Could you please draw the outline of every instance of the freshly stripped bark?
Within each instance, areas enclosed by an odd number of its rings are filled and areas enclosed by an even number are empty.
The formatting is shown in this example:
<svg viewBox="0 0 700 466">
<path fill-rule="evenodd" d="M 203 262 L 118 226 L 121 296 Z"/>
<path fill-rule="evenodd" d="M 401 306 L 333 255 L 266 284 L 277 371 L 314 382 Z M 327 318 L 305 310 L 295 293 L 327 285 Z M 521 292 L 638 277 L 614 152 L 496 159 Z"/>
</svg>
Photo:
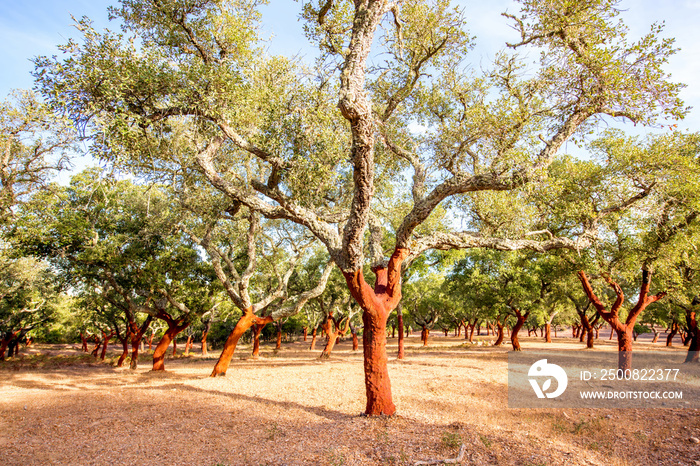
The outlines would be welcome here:
<svg viewBox="0 0 700 466">
<path fill-rule="evenodd" d="M 258 359 L 260 352 L 260 335 L 267 323 L 263 323 L 259 324 L 253 324 L 253 347 L 251 355 L 253 359 Z"/>
<path fill-rule="evenodd" d="M 514 351 L 521 351 L 521 347 L 518 338 L 518 333 L 519 331 L 525 323 L 530 314 L 530 310 L 522 314 L 519 308 L 511 307 L 517 319 L 511 333 L 511 338 L 512 346 Z"/>
<path fill-rule="evenodd" d="M 624 300 L 624 295 L 621 287 L 608 276 L 604 274 L 604 279 L 617 295 L 617 299 L 608 312 L 605 306 L 595 294 L 584 271 L 579 271 L 578 276 L 583 286 L 584 291 L 600 316 L 606 321 L 617 334 L 619 355 L 618 360 L 618 368 L 624 370 L 631 369 L 632 353 L 632 334 L 635 323 L 639 315 L 648 305 L 661 299 L 665 296 L 666 292 L 661 292 L 655 295 L 649 296 L 651 273 L 647 269 L 643 270 L 638 301 L 630 311 L 624 323 L 619 320 L 619 313 Z"/>
<path fill-rule="evenodd" d="M 399 330 L 398 341 L 398 346 L 397 359 L 404 359 L 405 355 L 404 340 L 404 331 L 405 333 L 404 325 L 402 308 L 402 304 L 400 302 L 397 307 L 397 325 Z"/>
</svg>

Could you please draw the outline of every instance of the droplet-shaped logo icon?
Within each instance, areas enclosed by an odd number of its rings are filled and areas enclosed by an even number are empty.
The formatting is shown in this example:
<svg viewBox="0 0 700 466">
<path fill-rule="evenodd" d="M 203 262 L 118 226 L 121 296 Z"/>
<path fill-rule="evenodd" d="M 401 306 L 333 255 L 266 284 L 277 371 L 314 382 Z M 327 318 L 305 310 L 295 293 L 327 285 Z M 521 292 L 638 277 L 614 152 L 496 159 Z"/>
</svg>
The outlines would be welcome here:
<svg viewBox="0 0 700 466">
<path fill-rule="evenodd" d="M 530 368 L 528 372 L 528 377 L 536 377 L 528 379 L 538 398 L 555 398 L 559 396 L 567 389 L 568 379 L 566 372 L 559 366 L 555 364 L 549 364 L 546 359 L 542 359 L 535 362 Z M 552 393 L 548 392 L 552 384 L 552 379 L 557 380 L 557 387 Z M 542 382 L 542 386 L 540 387 L 538 379 L 548 377 Z"/>
</svg>

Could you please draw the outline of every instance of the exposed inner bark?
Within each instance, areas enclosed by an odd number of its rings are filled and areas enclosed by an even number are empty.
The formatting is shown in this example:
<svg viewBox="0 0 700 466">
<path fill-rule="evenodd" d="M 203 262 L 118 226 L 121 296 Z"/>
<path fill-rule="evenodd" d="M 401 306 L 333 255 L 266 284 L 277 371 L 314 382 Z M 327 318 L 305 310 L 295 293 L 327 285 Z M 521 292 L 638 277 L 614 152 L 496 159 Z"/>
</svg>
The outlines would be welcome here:
<svg viewBox="0 0 700 466">
<path fill-rule="evenodd" d="M 400 302 L 397 306 L 397 325 L 399 330 L 398 339 L 398 346 L 397 359 L 404 359 L 405 355 L 404 342 L 404 323 L 403 319 L 402 306 Z"/>
<path fill-rule="evenodd" d="M 310 345 L 309 350 L 315 350 L 316 341 L 317 337 L 317 327 L 314 327 L 312 331 L 312 339 Z"/>
<path fill-rule="evenodd" d="M 266 324 L 272 322 L 272 317 L 260 318 L 254 314 L 251 307 L 244 309 L 241 317 L 227 339 L 225 343 L 220 356 L 212 372 L 211 376 L 224 376 L 228 368 L 238 342 L 242 335 L 255 324 Z"/>
<path fill-rule="evenodd" d="M 140 327 L 133 321 L 129 322 L 128 328 L 129 338 L 131 342 L 132 350 L 131 356 L 130 369 L 135 370 L 138 365 L 138 359 L 139 349 L 143 336 L 149 327 L 153 317 L 149 315 Z"/>
<path fill-rule="evenodd" d="M 496 325 L 498 330 L 498 335 L 496 341 L 494 342 L 494 346 L 499 346 L 503 343 L 504 337 L 504 323 L 500 323 L 500 317 L 497 317 L 496 321 Z M 492 327 L 491 326 L 493 332 L 493 325 Z M 495 334 L 495 330 L 493 333 Z"/>
<path fill-rule="evenodd" d="M 100 357 L 100 359 L 104 361 L 106 357 L 106 353 L 108 348 L 108 346 L 110 339 L 114 336 L 114 332 L 110 332 L 109 334 L 103 331 L 102 333 L 103 337 L 103 342 L 102 351 Z"/>
<path fill-rule="evenodd" d="M 584 271 L 579 271 L 578 275 L 584 290 L 590 301 L 597 310 L 599 315 L 606 321 L 617 334 L 619 355 L 618 360 L 618 369 L 625 370 L 631 369 L 632 355 L 632 334 L 637 317 L 648 305 L 664 297 L 666 293 L 662 292 L 652 296 L 648 296 L 650 285 L 651 273 L 647 270 L 643 270 L 638 302 L 630 311 L 624 324 L 619 319 L 619 312 L 624 300 L 624 295 L 620 286 L 608 276 L 603 277 L 617 295 L 617 299 L 609 311 L 595 294 Z"/>
<path fill-rule="evenodd" d="M 168 328 L 157 345 L 153 354 L 153 371 L 161 371 L 165 369 L 164 366 L 165 354 L 171 342 L 174 343 L 177 335 L 189 326 L 189 321 L 184 317 L 176 320 L 169 316 L 161 315 L 160 317 L 168 323 Z"/>
<path fill-rule="evenodd" d="M 673 339 L 678 332 L 679 328 L 679 324 L 678 323 L 674 321 L 671 326 L 671 330 L 668 335 L 667 338 L 666 342 L 666 346 L 671 347 Z"/>
<path fill-rule="evenodd" d="M 365 415 L 393 415 L 396 409 L 391 396 L 391 388 L 387 365 L 386 342 L 386 324 L 390 313 L 398 304 L 401 298 L 401 279 L 400 274 L 401 264 L 408 254 L 408 249 L 396 248 L 390 259 L 387 267 L 376 266 L 372 269 L 376 277 L 374 289 L 365 282 L 361 268 L 354 272 L 343 272 L 351 294 L 362 310 L 363 332 L 364 367 L 367 402 L 365 411 Z"/>
<path fill-rule="evenodd" d="M 320 356 L 320 358 L 325 359 L 329 358 L 332 351 L 335 345 L 339 340 L 340 336 L 344 335 L 348 331 L 351 317 L 350 315 L 334 317 L 332 308 L 330 309 L 324 322 L 323 329 L 327 336 L 327 341 L 323 351 Z"/>
<path fill-rule="evenodd" d="M 202 356 L 208 356 L 208 352 L 207 337 L 209 332 L 210 332 L 213 321 L 213 317 L 209 317 L 204 323 L 204 327 L 202 332 L 201 343 L 201 350 Z"/>
<path fill-rule="evenodd" d="M 512 330 L 511 334 L 511 338 L 512 346 L 514 351 L 521 351 L 521 348 L 518 337 L 518 333 L 522 327 L 525 323 L 530 314 L 530 310 L 523 314 L 522 314 L 520 310 L 516 308 L 512 308 L 515 314 L 517 320 Z"/>
<path fill-rule="evenodd" d="M 260 335 L 262 331 L 266 324 L 253 324 L 253 344 L 252 356 L 255 360 L 259 357 L 260 347 Z"/>
</svg>

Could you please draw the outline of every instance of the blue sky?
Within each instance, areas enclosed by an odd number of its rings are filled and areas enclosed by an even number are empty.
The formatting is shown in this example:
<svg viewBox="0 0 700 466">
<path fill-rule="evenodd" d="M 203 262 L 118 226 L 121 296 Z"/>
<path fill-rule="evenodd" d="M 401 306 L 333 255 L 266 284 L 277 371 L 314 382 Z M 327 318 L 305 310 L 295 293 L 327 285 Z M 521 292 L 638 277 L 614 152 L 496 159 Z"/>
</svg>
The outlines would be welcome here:
<svg viewBox="0 0 700 466">
<path fill-rule="evenodd" d="M 0 93 L 4 98 L 13 88 L 31 88 L 32 84 L 30 58 L 39 55 L 57 54 L 56 45 L 65 42 L 70 36 L 77 37 L 77 32 L 72 26 L 71 14 L 77 17 L 85 15 L 93 19 L 98 27 L 117 27 L 108 23 L 106 9 L 109 4 L 117 4 L 116 0 L 0 0 L 0 43 L 5 44 L 0 50 L 0 61 L 3 65 L 3 71 L 0 75 Z M 675 37 L 681 49 L 668 68 L 675 80 L 689 84 L 682 95 L 687 104 L 695 107 L 690 116 L 678 126 L 682 129 L 700 130 L 700 85 L 695 84 L 700 74 L 700 0 L 622 0 L 623 17 L 631 30 L 631 38 L 645 33 L 653 21 L 666 21 L 665 36 Z M 486 65 L 506 40 L 516 40 L 517 36 L 500 15 L 501 11 L 517 12 L 517 5 L 509 0 L 497 0 L 483 1 L 462 0 L 455 2 L 465 7 L 470 32 L 477 37 L 478 46 L 471 57 L 475 66 Z M 271 37 L 270 49 L 273 53 L 310 55 L 309 49 L 302 34 L 301 24 L 297 19 L 300 4 L 292 0 L 272 0 L 264 10 L 264 36 Z"/>
</svg>

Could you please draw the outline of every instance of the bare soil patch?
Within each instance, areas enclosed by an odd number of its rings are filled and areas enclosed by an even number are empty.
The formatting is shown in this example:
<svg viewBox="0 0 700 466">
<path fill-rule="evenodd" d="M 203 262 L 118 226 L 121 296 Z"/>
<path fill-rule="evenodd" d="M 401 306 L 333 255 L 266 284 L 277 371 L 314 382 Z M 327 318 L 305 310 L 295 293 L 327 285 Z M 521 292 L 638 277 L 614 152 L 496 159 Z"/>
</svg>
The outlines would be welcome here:
<svg viewBox="0 0 700 466">
<path fill-rule="evenodd" d="M 545 465 L 573 465 L 700 464 L 700 447 L 689 440 L 700 437 L 700 421 L 697 410 L 517 410 L 507 408 L 507 347 L 465 346 L 460 338 L 431 337 L 430 347 L 423 350 L 417 337 L 408 338 L 406 360 L 394 360 L 396 339 L 390 340 L 390 375 L 398 415 L 390 418 L 363 418 L 364 392 L 361 352 L 352 352 L 350 342 L 341 343 L 328 361 L 318 361 L 319 351 L 309 352 L 304 342 L 286 344 L 279 353 L 264 344 L 260 360 L 248 360 L 249 346 L 240 345 L 226 377 L 209 378 L 216 356 L 167 359 L 165 373 L 151 373 L 147 354 L 136 372 L 95 361 L 76 347 L 38 346 L 17 360 L 0 363 L 0 462 L 7 465 L 48 464 L 119 464 L 156 463 L 181 465 L 408 465 L 420 460 L 456 457 L 461 443 L 467 446 L 462 464 Z M 535 348 L 581 349 L 581 343 L 561 338 L 548 346 L 536 338 L 521 338 L 524 351 Z M 599 340 L 601 350 L 615 350 L 612 344 Z"/>
</svg>

